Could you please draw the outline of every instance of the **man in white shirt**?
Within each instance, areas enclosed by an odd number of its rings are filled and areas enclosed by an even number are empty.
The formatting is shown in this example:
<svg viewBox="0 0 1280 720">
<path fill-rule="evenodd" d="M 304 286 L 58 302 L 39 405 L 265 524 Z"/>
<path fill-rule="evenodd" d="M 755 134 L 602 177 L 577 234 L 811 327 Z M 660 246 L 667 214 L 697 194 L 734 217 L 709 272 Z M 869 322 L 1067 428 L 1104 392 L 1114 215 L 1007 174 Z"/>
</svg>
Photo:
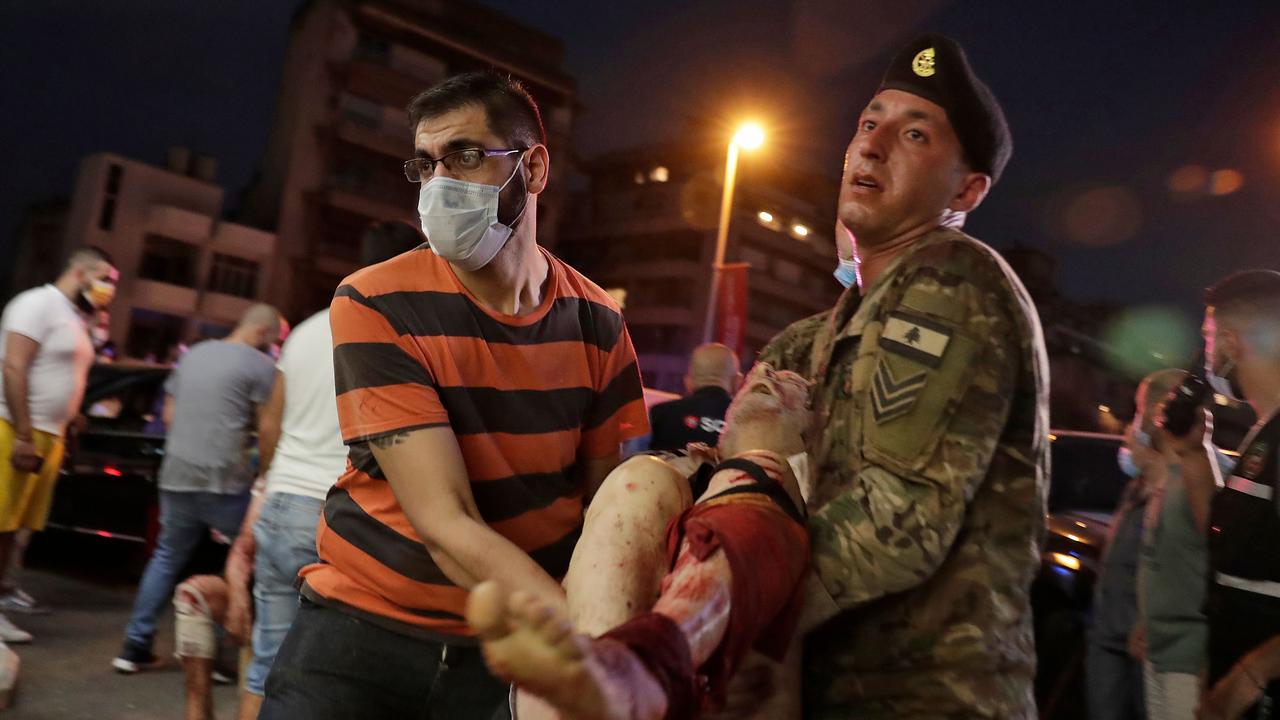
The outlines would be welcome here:
<svg viewBox="0 0 1280 720">
<path fill-rule="evenodd" d="M 107 307 L 113 298 L 119 274 L 109 256 L 99 248 L 87 247 L 73 251 L 63 272 L 55 282 L 22 292 L 9 302 L 0 318 L 0 357 L 4 357 L 0 403 L 0 531 L 0 568 L 9 568 L 17 530 L 41 530 L 45 526 L 63 454 L 63 437 L 68 422 L 77 416 L 94 354 L 87 321 L 98 311 Z M 0 602 L 6 607 L 35 606 L 31 599 L 15 587 L 0 587 Z M 33 638 L 0 615 L 0 641 L 28 642 Z"/>
<path fill-rule="evenodd" d="M 298 608 L 297 573 L 302 567 L 317 562 L 316 527 L 328 491 L 345 469 L 349 453 L 341 438 L 337 414 L 329 310 L 325 309 L 296 326 L 282 348 L 271 396 L 263 409 L 259 437 L 260 467 L 266 480 L 265 490 L 254 498 L 228 560 L 226 578 L 229 588 L 226 626 L 233 636 L 245 643 L 252 627 L 253 658 L 241 698 L 239 718 L 256 718 L 268 672 Z M 373 224 L 362 237 L 362 266 L 374 265 L 416 248 L 424 239 L 414 227 L 402 222 L 390 221 Z M 249 592 L 249 575 L 253 577 L 252 597 Z"/>
</svg>

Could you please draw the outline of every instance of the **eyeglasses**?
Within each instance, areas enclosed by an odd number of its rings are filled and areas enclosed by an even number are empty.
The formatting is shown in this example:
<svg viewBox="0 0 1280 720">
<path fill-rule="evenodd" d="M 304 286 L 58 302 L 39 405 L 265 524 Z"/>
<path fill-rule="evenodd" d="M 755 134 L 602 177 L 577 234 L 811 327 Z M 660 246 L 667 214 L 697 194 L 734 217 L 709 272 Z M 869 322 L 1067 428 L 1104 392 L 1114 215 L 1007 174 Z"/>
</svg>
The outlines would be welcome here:
<svg viewBox="0 0 1280 720">
<path fill-rule="evenodd" d="M 404 166 L 405 177 L 411 182 L 420 183 L 431 179 L 434 175 L 437 164 L 442 163 L 450 173 L 468 173 L 479 169 L 486 158 L 498 156 L 507 156 L 522 152 L 520 148 L 510 149 L 465 148 L 447 153 L 439 158 L 418 157 L 405 161 Z"/>
</svg>

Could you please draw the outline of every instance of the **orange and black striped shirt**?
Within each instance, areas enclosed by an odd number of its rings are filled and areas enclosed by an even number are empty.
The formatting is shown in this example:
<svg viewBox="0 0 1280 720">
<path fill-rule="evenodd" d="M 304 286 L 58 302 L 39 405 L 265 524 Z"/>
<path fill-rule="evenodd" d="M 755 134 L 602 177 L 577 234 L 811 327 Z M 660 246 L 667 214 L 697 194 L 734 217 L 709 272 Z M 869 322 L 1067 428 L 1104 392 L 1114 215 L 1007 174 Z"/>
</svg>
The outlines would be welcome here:
<svg viewBox="0 0 1280 720">
<path fill-rule="evenodd" d="M 342 435 L 349 447 L 349 467 L 328 495 L 316 537 L 320 561 L 301 570 L 306 596 L 356 613 L 405 633 L 459 636 L 471 634 L 462 616 L 467 592 L 450 581 L 432 559 L 395 498 L 368 445 L 371 439 L 411 429 L 447 425 L 455 432 L 468 471 L 475 502 L 485 522 L 534 558 L 552 577 L 563 577 L 582 526 L 583 497 L 572 469 L 577 459 L 605 456 L 618 450 L 619 443 L 648 432 L 636 356 L 618 307 L 602 289 L 544 250 L 550 269 L 543 299 L 536 311 L 526 316 L 506 316 L 484 307 L 460 284 L 449 265 L 424 248 L 352 274 L 338 289 L 331 306 L 337 400 Z"/>
</svg>

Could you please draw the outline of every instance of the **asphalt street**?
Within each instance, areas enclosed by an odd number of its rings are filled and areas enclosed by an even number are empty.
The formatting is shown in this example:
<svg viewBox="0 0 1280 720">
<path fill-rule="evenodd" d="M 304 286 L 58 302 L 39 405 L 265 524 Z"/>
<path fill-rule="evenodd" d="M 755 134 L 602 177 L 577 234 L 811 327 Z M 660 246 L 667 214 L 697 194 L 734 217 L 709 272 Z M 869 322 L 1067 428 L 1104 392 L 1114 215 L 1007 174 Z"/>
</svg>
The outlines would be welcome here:
<svg viewBox="0 0 1280 720">
<path fill-rule="evenodd" d="M 130 676 L 117 674 L 109 664 L 120 648 L 141 566 L 141 554 L 128 548 L 113 547 L 110 541 L 38 538 L 28 555 L 28 569 L 23 573 L 22 586 L 54 611 L 43 616 L 11 615 L 11 621 L 34 635 L 34 643 L 10 646 L 22 660 L 14 703 L 0 717 L 27 720 L 175 720 L 183 716 L 183 678 L 181 668 L 172 658 L 173 621 L 171 607 L 161 621 L 156 651 L 160 657 L 170 659 L 163 668 Z M 229 720 L 234 717 L 236 688 L 229 686 L 215 688 L 214 702 L 217 720 Z"/>
</svg>

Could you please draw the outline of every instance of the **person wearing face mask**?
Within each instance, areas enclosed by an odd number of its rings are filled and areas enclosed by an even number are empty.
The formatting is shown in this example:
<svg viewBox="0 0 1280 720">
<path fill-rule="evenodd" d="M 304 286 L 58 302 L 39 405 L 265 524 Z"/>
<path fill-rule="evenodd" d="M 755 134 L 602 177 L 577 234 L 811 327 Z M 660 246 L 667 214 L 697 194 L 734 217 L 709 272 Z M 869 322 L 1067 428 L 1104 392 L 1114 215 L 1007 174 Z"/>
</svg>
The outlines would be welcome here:
<svg viewBox="0 0 1280 720">
<path fill-rule="evenodd" d="M 1041 561 L 1048 488 L 1048 360 L 1036 311 L 1022 283 L 993 249 L 958 230 L 1003 174 L 1013 143 L 1000 105 L 954 40 L 931 32 L 912 40 L 895 55 L 877 93 L 866 103 L 847 151 L 838 204 L 843 258 L 857 281 L 828 312 L 794 323 L 769 343 L 759 360 L 812 379 L 815 424 L 807 443 L 812 488 L 807 497 L 813 568 L 804 617 L 804 717 L 816 718 L 1033 717 L 1035 657 L 1029 589 Z"/>
<path fill-rule="evenodd" d="M 538 196 L 547 188 L 550 158 L 537 105 L 519 82 L 491 73 L 467 73 L 447 79 L 409 102 L 416 156 L 404 164 L 408 181 L 420 183 L 418 213 L 428 246 L 347 277 L 337 290 L 330 309 L 339 425 L 351 462 L 326 499 L 316 539 L 320 561 L 301 570 L 301 607 L 272 664 L 260 718 L 443 717 L 488 718 L 507 714 L 509 687 L 488 671 L 464 615 L 468 589 L 490 579 L 563 608 L 567 602 L 560 584 L 582 529 L 584 507 L 619 460 L 619 443 L 648 432 L 637 360 L 618 306 L 603 290 L 537 244 Z"/>
<path fill-rule="evenodd" d="M 72 252 L 62 273 L 55 282 L 20 293 L 7 304 L 0 319 L 0 354 L 3 358 L 3 392 L 0 396 L 0 487 L 0 568 L 10 568 L 18 530 L 42 530 L 47 519 L 63 453 L 63 438 L 69 421 L 77 416 L 94 354 L 88 326 L 95 313 L 111 304 L 119 274 L 109 256 L 99 248 L 85 247 Z M 0 587 L 0 610 L 7 612 L 42 612 L 42 608 L 28 595 L 15 586 Z M 0 640 L 7 642 L 28 642 L 33 638 L 0 614 Z"/>
<path fill-rule="evenodd" d="M 1280 381 L 1280 271 L 1248 270 L 1229 276 L 1207 290 L 1204 332 L 1207 380 L 1215 392 L 1250 403 L 1258 419 L 1242 444 L 1233 470 L 1226 472 L 1213 460 L 1212 419 L 1206 410 L 1184 437 L 1164 433 L 1208 537 L 1208 589 L 1205 607 L 1208 620 L 1206 691 L 1199 709 L 1200 718 L 1267 718 L 1280 712 L 1280 548 Z"/>
<path fill-rule="evenodd" d="M 156 657 L 152 650 L 159 612 L 170 601 L 181 571 L 202 539 L 213 531 L 229 538 L 236 537 L 249 503 L 254 474 L 249 462 L 246 443 L 250 429 L 261 425 L 262 410 L 272 391 L 276 371 L 269 350 L 289 329 L 275 308 L 261 303 L 250 307 L 226 339 L 198 342 L 180 359 L 165 382 L 164 420 L 167 428 L 164 458 L 159 471 L 160 529 L 156 547 L 144 570 L 120 654 L 111 663 L 119 673 L 130 674 L 156 666 Z"/>
<path fill-rule="evenodd" d="M 1162 370 L 1151 374 L 1140 383 L 1135 398 L 1136 413 L 1118 455 L 1118 463 L 1130 480 L 1112 517 L 1093 605 L 1093 621 L 1089 630 L 1085 669 L 1089 717 L 1099 720 L 1143 720 L 1146 716 L 1144 696 L 1142 640 L 1145 636 L 1138 615 L 1138 570 L 1145 511 L 1153 490 L 1163 484 L 1165 464 L 1159 451 L 1153 447 L 1152 434 L 1155 430 L 1155 408 L 1185 374 L 1177 370 Z"/>
</svg>

